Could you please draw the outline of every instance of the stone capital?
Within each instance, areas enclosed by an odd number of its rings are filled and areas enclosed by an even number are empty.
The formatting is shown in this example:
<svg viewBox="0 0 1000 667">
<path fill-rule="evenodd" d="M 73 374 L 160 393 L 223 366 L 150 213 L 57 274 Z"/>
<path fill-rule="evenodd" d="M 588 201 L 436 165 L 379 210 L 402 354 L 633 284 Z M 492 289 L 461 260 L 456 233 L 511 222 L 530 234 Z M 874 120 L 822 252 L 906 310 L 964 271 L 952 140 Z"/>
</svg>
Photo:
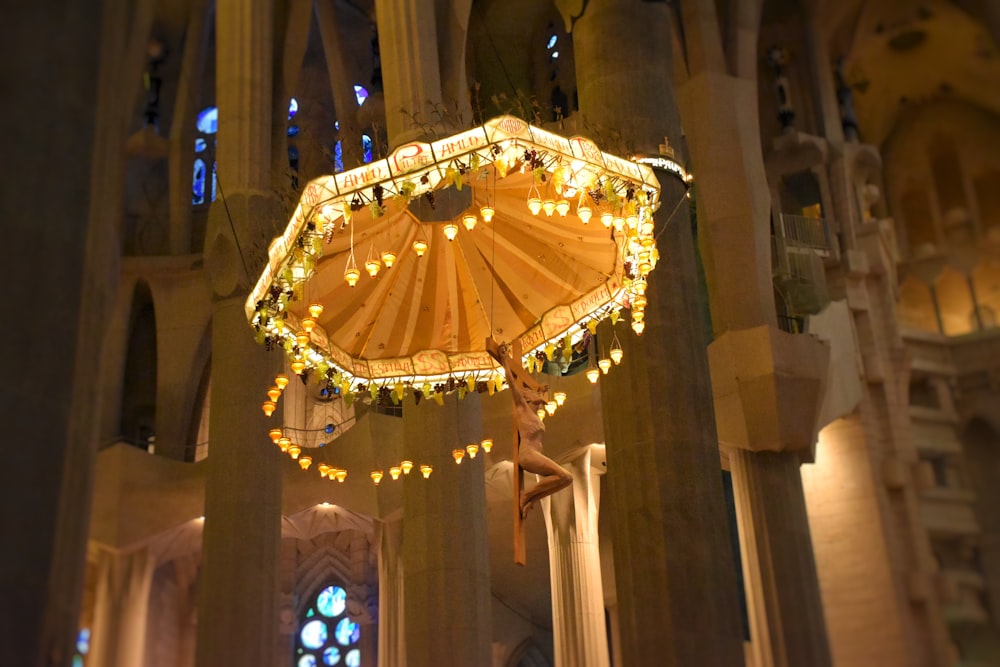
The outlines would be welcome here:
<svg viewBox="0 0 1000 667">
<path fill-rule="evenodd" d="M 762 326 L 726 332 L 709 345 L 708 352 L 719 441 L 721 445 L 753 451 L 811 451 L 816 438 L 817 427 L 830 356 L 829 344 L 811 335 L 787 333 L 773 326 Z"/>
</svg>

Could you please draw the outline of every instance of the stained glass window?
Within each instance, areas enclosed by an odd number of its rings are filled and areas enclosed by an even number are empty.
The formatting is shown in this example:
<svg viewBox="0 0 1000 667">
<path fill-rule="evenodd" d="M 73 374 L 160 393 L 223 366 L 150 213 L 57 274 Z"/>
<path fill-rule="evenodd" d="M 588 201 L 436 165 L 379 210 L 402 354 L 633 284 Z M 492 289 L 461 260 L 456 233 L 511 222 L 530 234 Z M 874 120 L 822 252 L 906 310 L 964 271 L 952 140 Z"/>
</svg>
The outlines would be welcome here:
<svg viewBox="0 0 1000 667">
<path fill-rule="evenodd" d="M 363 161 L 367 163 L 371 162 L 373 158 L 373 144 L 372 140 L 367 134 L 362 135 L 363 152 Z"/>
<path fill-rule="evenodd" d="M 205 204 L 215 200 L 217 192 L 214 149 L 216 140 L 215 136 L 218 130 L 218 109 L 213 105 L 202 110 L 196 118 L 195 157 L 193 168 L 193 180 L 192 203 L 196 206 Z M 211 171 L 207 168 L 211 163 Z"/>
<path fill-rule="evenodd" d="M 347 595 L 345 589 L 336 585 L 328 585 L 319 591 L 308 603 L 300 618 L 299 627 L 296 639 L 296 651 L 293 661 L 293 667 L 360 667 L 361 661 L 360 643 L 361 627 L 347 616 Z"/>
<path fill-rule="evenodd" d="M 358 105 L 362 106 L 368 97 L 369 93 L 367 89 L 363 86 L 359 85 L 355 85 L 354 88 Z"/>
</svg>

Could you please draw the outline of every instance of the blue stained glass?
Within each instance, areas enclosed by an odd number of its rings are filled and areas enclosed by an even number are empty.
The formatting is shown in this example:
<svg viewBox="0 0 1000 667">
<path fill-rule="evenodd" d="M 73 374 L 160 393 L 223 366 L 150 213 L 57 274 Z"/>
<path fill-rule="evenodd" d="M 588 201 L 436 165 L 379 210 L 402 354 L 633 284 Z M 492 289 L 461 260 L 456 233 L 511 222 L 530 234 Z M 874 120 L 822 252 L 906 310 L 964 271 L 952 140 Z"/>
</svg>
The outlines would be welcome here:
<svg viewBox="0 0 1000 667">
<path fill-rule="evenodd" d="M 359 649 L 353 649 L 347 653 L 345 660 L 346 667 L 361 667 L 361 657 Z"/>
<path fill-rule="evenodd" d="M 334 168 L 335 172 L 340 172 L 344 170 L 342 143 L 338 140 L 335 145 L 334 152 Z"/>
<path fill-rule="evenodd" d="M 217 164 L 213 161 L 213 168 L 211 186 L 211 200 L 213 203 L 216 199 L 217 191 L 217 181 L 216 170 Z"/>
<path fill-rule="evenodd" d="M 304 655 L 298 660 L 297 667 L 317 667 L 317 661 L 315 657 L 311 654 Z"/>
<path fill-rule="evenodd" d="M 287 136 L 292 137 L 297 136 L 300 132 L 299 126 L 295 125 L 289 125 L 287 132 Z"/>
<path fill-rule="evenodd" d="M 207 143 L 204 139 L 199 137 L 195 139 L 195 152 L 197 153 L 202 151 L 206 149 Z"/>
<path fill-rule="evenodd" d="M 546 48 L 550 50 L 556 45 L 558 37 L 554 34 L 550 36 L 546 45 Z"/>
<path fill-rule="evenodd" d="M 370 163 L 372 160 L 372 149 L 373 145 L 372 140 L 368 135 L 362 135 L 363 153 L 363 161 L 366 163 Z"/>
<path fill-rule="evenodd" d="M 340 128 L 339 124 L 339 120 L 335 120 L 335 130 L 338 130 L 338 132 Z"/>
<path fill-rule="evenodd" d="M 72 667 L 84 667 L 84 660 L 82 655 L 77 654 L 73 656 L 72 663 Z"/>
<path fill-rule="evenodd" d="M 329 647 L 324 651 L 322 656 L 324 664 L 330 666 L 337 665 L 340 661 L 340 650 L 335 647 Z"/>
<path fill-rule="evenodd" d="M 82 655 L 86 655 L 89 651 L 90 633 L 89 628 L 82 628 L 79 632 L 76 644 L 76 651 Z"/>
<path fill-rule="evenodd" d="M 551 55 L 551 57 L 553 60 L 558 58 L 559 56 L 559 52 L 557 51 L 553 51 Z"/>
<path fill-rule="evenodd" d="M 292 97 L 290 101 L 288 112 L 288 120 L 291 120 L 296 114 L 298 110 L 298 103 L 296 98 Z"/>
<path fill-rule="evenodd" d="M 335 631 L 335 637 L 338 643 L 345 646 L 355 643 L 360 639 L 360 626 L 356 623 L 352 622 L 349 618 L 343 618 L 337 625 Z"/>
<path fill-rule="evenodd" d="M 213 134 L 217 132 L 218 126 L 218 107 L 212 106 L 201 111 L 197 116 L 196 125 L 197 129 L 204 134 Z"/>
<path fill-rule="evenodd" d="M 205 162 L 199 158 L 194 161 L 193 188 L 193 205 L 205 204 L 205 191 L 206 169 Z"/>
<path fill-rule="evenodd" d="M 328 434 L 332 434 L 334 430 L 334 425 L 332 424 L 327 424 L 325 428 L 325 432 Z M 336 389 L 335 388 L 335 393 L 340 393 L 336 391 Z"/>
<path fill-rule="evenodd" d="M 322 615 L 331 618 L 341 615 L 346 610 L 346 591 L 342 588 L 338 586 L 328 586 L 319 593 L 317 597 L 317 608 Z"/>
<path fill-rule="evenodd" d="M 303 645 L 309 649 L 317 649 L 322 648 L 327 641 L 328 636 L 326 623 L 320 620 L 314 620 L 306 623 L 302 628 L 300 632 L 300 637 Z"/>
<path fill-rule="evenodd" d="M 359 85 L 355 85 L 354 88 L 358 105 L 361 106 L 363 105 L 369 95 L 368 90 L 363 86 Z"/>
</svg>

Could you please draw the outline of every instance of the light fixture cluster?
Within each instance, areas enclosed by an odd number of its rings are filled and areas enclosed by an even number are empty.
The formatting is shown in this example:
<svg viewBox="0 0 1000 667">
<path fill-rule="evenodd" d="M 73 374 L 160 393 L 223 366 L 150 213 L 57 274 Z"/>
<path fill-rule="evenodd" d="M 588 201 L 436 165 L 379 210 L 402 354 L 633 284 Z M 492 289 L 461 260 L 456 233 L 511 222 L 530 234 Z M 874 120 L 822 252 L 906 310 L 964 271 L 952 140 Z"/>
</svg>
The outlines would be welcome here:
<svg viewBox="0 0 1000 667">
<path fill-rule="evenodd" d="M 268 418 L 272 416 L 277 407 L 277 403 L 284 389 L 287 385 L 289 381 L 287 375 L 280 374 L 275 377 L 275 384 L 268 389 L 266 393 L 268 398 L 262 405 L 262 409 L 264 413 Z"/>
<path fill-rule="evenodd" d="M 452 451 L 452 456 L 456 464 L 460 464 L 467 453 L 470 459 L 475 459 L 480 450 L 488 453 L 492 450 L 493 443 L 492 439 L 487 438 L 478 443 L 469 443 L 464 448 L 457 448 Z"/>
<path fill-rule="evenodd" d="M 409 460 L 403 460 L 397 465 L 391 466 L 389 469 L 390 478 L 394 481 L 398 480 L 403 476 L 408 476 L 415 467 L 414 463 Z M 371 471 L 370 477 L 375 485 L 379 485 L 386 475 L 383 470 L 379 469 Z M 433 471 L 433 467 L 428 464 L 422 464 L 417 467 L 424 479 L 428 479 Z"/>
</svg>

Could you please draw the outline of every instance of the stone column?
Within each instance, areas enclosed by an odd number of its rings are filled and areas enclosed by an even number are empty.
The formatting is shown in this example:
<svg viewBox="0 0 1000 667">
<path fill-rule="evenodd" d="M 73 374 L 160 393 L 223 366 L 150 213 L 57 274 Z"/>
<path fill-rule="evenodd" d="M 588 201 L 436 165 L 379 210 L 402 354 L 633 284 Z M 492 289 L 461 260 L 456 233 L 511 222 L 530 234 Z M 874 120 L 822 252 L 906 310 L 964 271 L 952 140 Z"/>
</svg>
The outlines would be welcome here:
<svg viewBox="0 0 1000 667">
<path fill-rule="evenodd" d="M 478 395 L 470 395 L 461 400 L 453 395 L 446 397 L 443 407 L 428 399 L 416 406 L 408 402 L 404 409 L 404 450 L 406 458 L 418 465 L 426 462 L 434 467 L 430 479 L 415 478 L 416 470 L 404 484 L 402 553 L 405 624 L 406 667 L 461 667 L 490 664 L 492 627 L 488 537 L 487 532 L 483 455 L 471 460 L 467 457 L 457 466 L 450 455 L 453 449 L 481 440 L 481 413 Z"/>
<path fill-rule="evenodd" d="M 609 667 L 609 657 L 598 536 L 598 518 L 600 502 L 600 476 L 605 470 L 605 446 L 591 445 L 573 453 L 573 458 L 563 465 L 573 474 L 572 493 L 558 493 L 543 499 L 541 503 L 548 536 L 555 663 L 557 667 Z"/>
<path fill-rule="evenodd" d="M 751 649 L 755 655 L 755 664 L 764 666 L 831 665 L 830 655 L 802 485 L 797 457 L 787 452 L 766 452 L 754 453 L 743 450 L 732 450 L 729 455 L 740 530 L 741 547 L 746 556 L 745 580 L 752 636 Z"/>
<path fill-rule="evenodd" d="M 756 117 L 758 80 L 752 58 L 734 72 L 727 70 L 714 4 L 700 0 L 691 3 L 683 13 L 689 76 L 678 92 L 698 191 L 698 230 L 704 259 L 714 335 L 708 352 L 720 443 L 743 450 L 730 459 L 738 500 L 750 504 L 740 508 L 744 534 L 756 534 L 755 546 L 744 543 L 750 587 L 748 606 L 765 615 L 752 630 L 754 643 L 767 642 L 775 665 L 830 665 L 830 660 L 798 464 L 811 456 L 829 357 L 828 345 L 811 335 L 786 333 L 778 329 L 773 294 L 769 235 L 771 206 Z M 761 477 L 770 480 L 769 493 L 748 491 Z M 745 43 L 755 43 L 756 23 L 746 25 Z M 811 608 L 792 609 L 786 600 L 794 598 Z M 782 507 L 771 499 L 778 496 L 797 507 Z M 829 122 L 836 126 L 832 107 Z"/>
<path fill-rule="evenodd" d="M 155 559 L 146 548 L 134 552 L 122 553 L 102 549 L 98 556 L 98 569 L 91 648 L 87 663 L 97 667 L 129 667 L 146 663 L 145 643 L 151 584 L 155 567 Z"/>
<path fill-rule="evenodd" d="M 390 521 L 381 521 L 376 523 L 376 542 L 378 546 L 378 579 L 379 583 L 378 620 L 378 667 L 406 667 L 405 645 L 405 623 L 404 610 L 402 556 L 401 552 L 402 522 L 397 519 Z"/>
<path fill-rule="evenodd" d="M 278 450 L 267 446 L 267 429 L 281 421 L 280 412 L 269 421 L 259 407 L 276 371 L 281 368 L 280 351 L 269 355 L 254 342 L 242 307 L 255 272 L 264 265 L 267 245 L 283 218 L 269 187 L 273 7 L 270 2 L 243 3 L 238 0 L 221 0 L 217 4 L 217 95 L 219 110 L 218 168 L 221 195 L 210 209 L 205 248 L 205 266 L 214 295 L 212 330 L 212 367 L 210 431 L 196 658 L 200 667 L 220 665 L 273 665 L 278 632 L 278 577 L 281 507 L 281 480 Z"/>
<path fill-rule="evenodd" d="M 609 471 L 607 475 L 623 662 L 628 665 L 687 666 L 693 665 L 729 667 L 743 663 L 735 570 L 729 545 L 705 349 L 706 341 L 689 213 L 683 184 L 674 176 L 660 172 L 663 204 L 655 220 L 661 258 L 649 281 L 645 335 L 637 337 L 627 330 L 627 321 L 619 324 L 625 359 L 601 381 L 601 391 Z M 653 153 L 666 135 L 678 143 L 681 133 L 671 77 L 669 5 L 619 0 L 593 0 L 575 24 L 573 32 L 581 113 L 600 133 L 618 131 L 633 149 Z M 605 322 L 597 335 L 610 339 L 610 322 Z M 672 220 L 667 219 L 680 201 Z"/>
<path fill-rule="evenodd" d="M 435 122 L 435 117 L 430 113 L 442 100 L 436 21 L 436 3 L 432 0 L 375 0 L 385 100 L 385 112 L 389 151 L 408 141 L 425 137 L 426 132 L 419 124 Z"/>
</svg>

